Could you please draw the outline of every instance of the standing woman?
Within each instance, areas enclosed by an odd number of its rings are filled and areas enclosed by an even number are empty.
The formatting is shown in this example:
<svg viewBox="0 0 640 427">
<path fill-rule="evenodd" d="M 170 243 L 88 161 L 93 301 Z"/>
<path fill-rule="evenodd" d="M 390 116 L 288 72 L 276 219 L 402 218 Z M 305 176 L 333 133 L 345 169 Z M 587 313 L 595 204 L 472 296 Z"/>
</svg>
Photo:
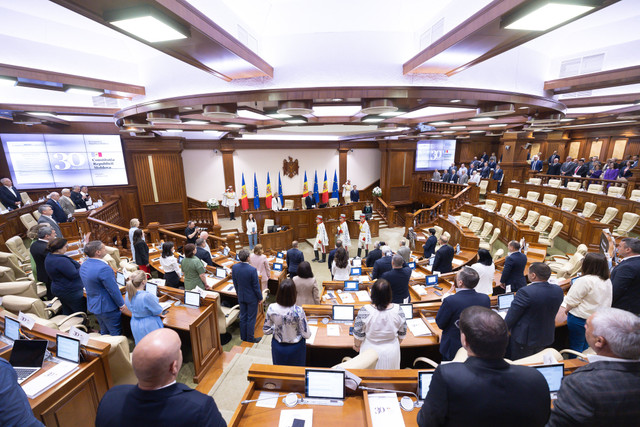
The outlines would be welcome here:
<svg viewBox="0 0 640 427">
<path fill-rule="evenodd" d="M 48 245 L 48 250 L 50 253 L 45 259 L 45 268 L 51 280 L 51 290 L 54 296 L 58 297 L 61 302 L 64 315 L 68 315 L 78 312 L 86 312 L 86 300 L 83 293 L 83 283 L 79 274 L 80 264 L 64 254 L 68 251 L 67 240 L 63 238 L 54 238 Z"/>
<path fill-rule="evenodd" d="M 182 274 L 177 260 L 174 254 L 174 246 L 173 242 L 165 242 L 162 246 L 162 254 L 160 260 L 160 264 L 163 269 L 165 282 L 167 286 L 178 288 L 180 285 L 180 278 Z"/>
<path fill-rule="evenodd" d="M 141 229 L 136 229 L 133 234 L 133 246 L 135 249 L 135 261 L 139 268 L 146 273 L 150 273 L 149 262 L 149 249 L 147 244 L 143 238 L 143 233 Z"/>
<path fill-rule="evenodd" d="M 252 213 L 250 213 L 248 218 L 246 222 L 247 234 L 248 239 L 249 243 L 249 249 L 252 251 L 257 243 L 257 223 Z"/>
<path fill-rule="evenodd" d="M 147 281 L 146 272 L 139 270 L 132 273 L 126 284 L 126 289 L 127 293 L 125 301 L 126 305 L 132 313 L 131 324 L 131 328 L 136 346 L 143 337 L 154 330 L 164 328 L 161 317 L 162 309 L 156 296 L 146 291 L 145 288 Z"/>
<path fill-rule="evenodd" d="M 184 246 L 184 255 L 185 257 L 182 261 L 181 266 L 182 272 L 184 275 L 184 286 L 185 290 L 193 290 L 196 286 L 206 290 L 210 289 L 206 281 L 205 269 L 202 261 L 195 256 L 196 248 L 194 244 L 190 243 Z"/>
<path fill-rule="evenodd" d="M 336 251 L 334 259 L 332 263 L 331 269 L 333 280 L 337 281 L 348 280 L 350 275 L 350 269 L 349 258 L 348 254 L 344 248 L 340 246 Z"/>
<path fill-rule="evenodd" d="M 255 268 L 260 276 L 261 284 L 261 290 L 263 291 L 267 288 L 268 282 L 270 275 L 270 267 L 266 255 L 263 254 L 263 246 L 260 244 L 258 244 L 253 247 L 253 252 L 250 256 L 249 260 L 249 264 Z"/>
<path fill-rule="evenodd" d="M 493 286 L 495 271 L 495 265 L 489 251 L 482 248 L 478 250 L 478 262 L 470 266 L 479 274 L 479 281 L 475 289 L 476 292 L 485 294 L 490 296 L 493 292 Z"/>
<path fill-rule="evenodd" d="M 136 218 L 130 219 L 129 239 L 131 250 L 131 259 L 135 262 L 136 258 L 135 257 L 135 251 L 133 237 L 135 230 L 139 229 L 140 223 L 140 221 Z M 144 233 L 142 237 L 144 241 Z"/>
<path fill-rule="evenodd" d="M 589 347 L 585 337 L 585 329 L 586 319 L 601 308 L 611 308 L 613 290 L 607 260 L 604 254 L 590 252 L 585 255 L 582 264 L 582 275 L 576 279 L 569 289 L 559 310 L 559 314 L 566 313 L 570 348 L 581 353 Z"/>
<path fill-rule="evenodd" d="M 371 289 L 371 296 L 372 304 L 364 306 L 360 309 L 354 324 L 353 334 L 354 338 L 354 349 L 359 352 L 372 348 L 378 353 L 378 361 L 375 369 L 400 369 L 400 344 L 405 337 L 407 328 L 404 312 L 400 309 L 399 305 L 391 303 L 392 299 L 392 292 L 389 283 L 383 279 L 377 279 Z"/>
<path fill-rule="evenodd" d="M 285 279 L 280 285 L 276 297 L 276 302 L 269 305 L 266 315 L 263 331 L 265 335 L 273 334 L 272 347 L 272 359 L 274 365 L 306 366 L 306 339 L 310 337 L 311 333 L 308 328 L 304 310 L 299 306 L 295 304 L 297 296 L 296 287 L 291 279 Z"/>
<path fill-rule="evenodd" d="M 300 306 L 307 304 L 320 304 L 320 299 L 318 286 L 313 274 L 310 263 L 308 261 L 304 261 L 299 264 L 297 274 L 292 279 L 295 285 L 297 295 L 296 300 L 296 304 Z"/>
</svg>

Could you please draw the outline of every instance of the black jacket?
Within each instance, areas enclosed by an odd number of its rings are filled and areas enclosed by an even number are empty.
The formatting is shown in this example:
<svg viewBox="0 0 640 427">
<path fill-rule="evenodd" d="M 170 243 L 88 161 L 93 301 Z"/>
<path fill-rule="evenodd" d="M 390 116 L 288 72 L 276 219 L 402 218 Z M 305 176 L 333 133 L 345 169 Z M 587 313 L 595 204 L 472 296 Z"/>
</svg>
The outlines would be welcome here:
<svg viewBox="0 0 640 427">
<path fill-rule="evenodd" d="M 373 267 L 376 261 L 380 259 L 382 256 L 382 251 L 378 248 L 379 249 L 375 249 L 371 250 L 366 258 L 366 266 L 369 267 Z"/>
<path fill-rule="evenodd" d="M 298 249 L 292 248 L 287 251 L 286 256 L 287 269 L 289 273 L 297 273 L 298 267 L 300 263 L 304 261 L 304 254 Z"/>
<path fill-rule="evenodd" d="M 15 195 L 6 187 L 4 185 L 0 185 L 0 200 L 5 207 L 9 210 L 13 210 L 19 207 L 14 203 L 18 202 L 22 203 L 21 197 L 19 191 L 15 187 L 11 187 L 15 193 Z"/>
<path fill-rule="evenodd" d="M 613 286 L 613 296 L 612 307 L 629 311 L 635 314 L 640 314 L 640 257 L 636 257 L 625 260 L 622 260 L 613 270 L 611 274 L 611 279 Z"/>
<path fill-rule="evenodd" d="M 514 252 L 506 257 L 502 274 L 500 279 L 500 283 L 504 283 L 506 285 L 511 285 L 511 291 L 515 292 L 522 287 L 526 286 L 527 282 L 524 273 L 527 262 L 527 256 L 520 252 Z"/>
<path fill-rule="evenodd" d="M 447 244 L 440 247 L 436 253 L 434 261 L 432 268 L 432 272 L 437 271 L 443 274 L 448 273 L 452 271 L 452 263 L 455 253 L 454 248 Z"/>
<path fill-rule="evenodd" d="M 412 270 L 408 266 L 397 269 L 392 269 L 379 276 L 388 281 L 391 287 L 392 293 L 392 302 L 399 304 L 404 302 L 406 298 L 410 297 L 410 295 L 408 287 Z M 406 300 L 410 302 L 410 298 Z"/>
<path fill-rule="evenodd" d="M 435 253 L 435 249 L 437 244 L 437 239 L 434 235 L 430 235 L 427 239 L 424 245 L 423 246 L 423 255 L 425 258 L 429 258 Z"/>
</svg>

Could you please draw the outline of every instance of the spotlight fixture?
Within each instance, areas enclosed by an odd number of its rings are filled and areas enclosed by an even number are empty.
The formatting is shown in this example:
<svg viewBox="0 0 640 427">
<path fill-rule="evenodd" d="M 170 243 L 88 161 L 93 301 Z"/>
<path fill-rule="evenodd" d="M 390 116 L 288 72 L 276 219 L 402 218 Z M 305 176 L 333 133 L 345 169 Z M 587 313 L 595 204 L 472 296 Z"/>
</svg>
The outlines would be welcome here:
<svg viewBox="0 0 640 427">
<path fill-rule="evenodd" d="M 553 0 L 532 2 L 532 6 L 521 9 L 510 16 L 504 18 L 501 24 L 503 28 L 513 30 L 536 31 L 545 31 L 586 13 L 594 8 L 594 6 L 577 4 L 581 2 L 572 2 Z"/>
<path fill-rule="evenodd" d="M 450 129 L 453 130 L 457 130 L 466 129 L 466 126 L 462 125 L 458 125 L 460 126 L 451 126 Z"/>
<path fill-rule="evenodd" d="M 104 19 L 114 26 L 136 37 L 151 43 L 163 42 L 187 38 L 190 34 L 188 28 L 171 19 L 151 6 L 140 6 L 123 9 L 104 12 Z"/>
<path fill-rule="evenodd" d="M 210 122 L 201 120 L 188 120 L 184 122 L 184 124 L 191 125 L 206 125 L 210 124 Z"/>
<path fill-rule="evenodd" d="M 486 116 L 488 117 L 477 117 L 471 118 L 468 120 L 476 122 L 489 121 L 495 120 L 495 118 Z"/>
<path fill-rule="evenodd" d="M 292 116 L 292 117 L 288 119 L 284 119 L 285 122 L 291 124 L 304 124 L 308 122 L 307 118 L 302 116 Z"/>
<path fill-rule="evenodd" d="M 365 100 L 361 112 L 368 115 L 381 115 L 384 113 L 396 112 L 398 109 L 398 107 L 394 105 L 393 101 L 389 99 L 375 99 L 371 100 Z"/>
<path fill-rule="evenodd" d="M 488 126 L 492 128 L 502 127 L 506 127 L 508 125 L 503 123 L 502 123 L 500 124 L 492 124 Z"/>
<path fill-rule="evenodd" d="M 204 106 L 202 115 L 207 118 L 212 119 L 234 119 L 238 117 L 237 108 L 236 104 L 217 104 L 213 105 L 206 105 Z"/>
<path fill-rule="evenodd" d="M 279 103 L 277 113 L 280 114 L 286 114 L 292 116 L 301 116 L 314 113 L 311 105 L 311 101 L 302 100 L 300 101 L 285 101 Z"/>
<path fill-rule="evenodd" d="M 430 122 L 429 125 L 436 126 L 442 126 L 451 125 L 451 122 L 447 121 L 438 121 L 434 122 Z"/>
<path fill-rule="evenodd" d="M 459 103 L 462 101 L 459 99 L 454 99 L 449 101 L 451 102 L 449 103 Z"/>
</svg>

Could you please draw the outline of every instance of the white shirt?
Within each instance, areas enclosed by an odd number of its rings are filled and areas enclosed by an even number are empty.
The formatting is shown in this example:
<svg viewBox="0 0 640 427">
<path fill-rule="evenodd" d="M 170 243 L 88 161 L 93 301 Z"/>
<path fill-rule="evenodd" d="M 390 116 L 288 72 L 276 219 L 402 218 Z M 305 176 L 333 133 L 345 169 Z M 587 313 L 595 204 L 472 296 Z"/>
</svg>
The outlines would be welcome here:
<svg viewBox="0 0 640 427">
<path fill-rule="evenodd" d="M 562 307 L 573 307 L 570 311 L 571 314 L 582 319 L 586 319 L 599 309 L 611 307 L 612 301 L 612 283 L 610 279 L 604 280 L 594 275 L 586 275 L 576 279 L 569 289 L 562 303 Z"/>
<path fill-rule="evenodd" d="M 15 197 L 19 197 L 18 196 L 14 190 L 12 189 L 14 188 L 5 185 L 5 186 Z"/>
<path fill-rule="evenodd" d="M 257 222 L 255 221 L 246 220 L 247 233 L 250 234 L 255 234 L 257 231 Z"/>
<path fill-rule="evenodd" d="M 173 256 L 165 257 L 160 256 L 160 264 L 163 269 L 165 273 L 174 272 L 175 272 L 180 276 L 181 276 L 181 272 L 180 267 L 176 258 L 172 255 Z"/>
<path fill-rule="evenodd" d="M 56 220 L 51 217 L 53 216 L 49 216 L 42 214 L 40 215 L 43 216 L 46 218 L 50 219 L 53 223 L 57 224 L 57 221 Z"/>
<path fill-rule="evenodd" d="M 338 268 L 334 260 L 333 262 L 332 260 L 332 266 L 331 270 L 333 275 L 333 280 L 335 281 L 348 280 L 350 276 L 350 266 L 349 262 L 345 268 Z"/>
<path fill-rule="evenodd" d="M 476 292 L 491 295 L 493 291 L 493 285 L 495 270 L 495 266 L 493 263 L 489 266 L 479 263 L 471 264 L 471 268 L 477 272 L 479 276 L 479 280 L 478 285 L 474 288 Z"/>
</svg>

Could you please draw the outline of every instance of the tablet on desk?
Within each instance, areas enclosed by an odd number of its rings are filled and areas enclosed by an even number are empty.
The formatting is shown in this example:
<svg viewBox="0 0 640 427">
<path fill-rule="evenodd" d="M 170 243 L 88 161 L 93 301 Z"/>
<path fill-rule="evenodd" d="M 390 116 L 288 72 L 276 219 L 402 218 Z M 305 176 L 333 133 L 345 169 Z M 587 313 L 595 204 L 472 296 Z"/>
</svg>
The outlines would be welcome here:
<svg viewBox="0 0 640 427">
<path fill-rule="evenodd" d="M 353 260 L 352 258 L 352 266 L 355 267 L 361 267 L 362 263 L 362 261 L 363 260 L 354 258 Z"/>
<path fill-rule="evenodd" d="M 507 293 L 503 294 L 499 294 L 497 299 L 498 305 L 498 310 L 501 311 L 507 310 L 510 308 L 511 304 L 514 299 L 515 295 L 515 293 Z"/>
<path fill-rule="evenodd" d="M 400 308 L 401 308 L 405 315 L 405 319 L 410 320 L 408 319 L 413 319 L 413 304 L 408 303 L 406 304 L 399 304 Z"/>
<path fill-rule="evenodd" d="M 151 282 L 147 282 L 145 288 L 145 290 L 155 296 L 157 296 L 157 292 L 158 288 L 157 284 Z"/>
<path fill-rule="evenodd" d="M 197 292 L 189 291 L 185 291 L 185 297 L 184 304 L 193 307 L 199 307 L 200 305 L 200 294 Z"/>
<path fill-rule="evenodd" d="M 281 263 L 274 263 L 273 266 L 273 270 L 276 271 L 282 271 L 283 269 L 283 264 Z"/>
<path fill-rule="evenodd" d="M 226 271 L 224 268 L 218 267 L 216 268 L 215 277 L 216 277 L 221 279 L 226 277 Z"/>
<path fill-rule="evenodd" d="M 406 265 L 408 265 L 408 267 L 412 269 L 412 270 L 416 268 L 416 263 L 414 262 L 410 262 Z"/>
<path fill-rule="evenodd" d="M 354 321 L 354 305 L 332 305 L 332 314 L 333 320 L 340 321 Z"/>
<path fill-rule="evenodd" d="M 279 252 L 276 254 L 276 258 L 282 259 L 284 258 L 284 254 L 283 252 Z"/>
<path fill-rule="evenodd" d="M 122 287 L 126 285 L 124 273 L 123 273 L 119 271 L 116 274 L 116 281 L 118 285 L 118 286 Z"/>
<path fill-rule="evenodd" d="M 350 276 L 359 276 L 362 274 L 362 270 L 361 267 L 352 267 L 350 271 Z"/>
<path fill-rule="evenodd" d="M 345 399 L 345 372 L 341 371 L 306 369 L 305 372 L 305 396 L 311 398 L 338 399 Z"/>
<path fill-rule="evenodd" d="M 223 250 L 223 254 L 224 256 L 228 256 L 229 252 L 230 252 L 230 248 L 225 246 Z"/>
<path fill-rule="evenodd" d="M 418 374 L 418 397 L 420 401 L 424 401 L 427 395 L 433 375 L 434 371 L 419 371 Z"/>
<path fill-rule="evenodd" d="M 359 287 L 359 281 L 351 281 L 349 280 L 344 282 L 344 291 L 358 291 Z"/>
<path fill-rule="evenodd" d="M 426 284 L 428 286 L 433 286 L 438 284 L 438 275 L 428 275 L 430 276 L 425 276 Z"/>
<path fill-rule="evenodd" d="M 557 394 L 561 386 L 564 374 L 564 365 L 561 363 L 557 364 L 545 365 L 534 366 L 545 378 L 547 382 L 550 392 L 550 396 L 552 400 L 557 399 Z"/>
<path fill-rule="evenodd" d="M 56 356 L 61 359 L 69 361 L 75 363 L 80 363 L 80 341 L 77 339 L 63 335 L 58 334 L 56 337 Z"/>
<path fill-rule="evenodd" d="M 5 316 L 4 323 L 4 335 L 8 338 L 14 341 L 20 339 L 20 325 L 19 321 L 9 317 Z"/>
</svg>

